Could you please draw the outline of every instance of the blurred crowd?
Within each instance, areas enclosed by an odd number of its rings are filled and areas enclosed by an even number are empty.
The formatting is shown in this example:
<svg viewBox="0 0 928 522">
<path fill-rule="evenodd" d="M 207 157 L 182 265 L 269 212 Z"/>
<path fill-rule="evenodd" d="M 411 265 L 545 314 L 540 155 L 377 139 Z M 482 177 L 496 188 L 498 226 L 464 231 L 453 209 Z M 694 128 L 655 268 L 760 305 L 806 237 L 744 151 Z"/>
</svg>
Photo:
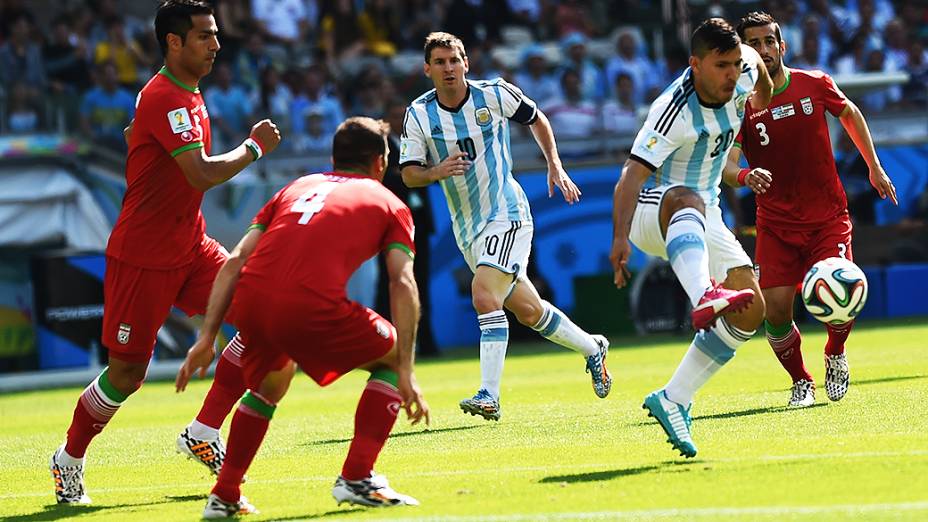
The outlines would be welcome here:
<svg viewBox="0 0 928 522">
<path fill-rule="evenodd" d="M 637 130 L 642 109 L 687 65 L 688 32 L 706 16 L 723 16 L 734 22 L 747 11 L 763 8 L 780 20 L 791 66 L 822 69 L 832 74 L 907 71 L 912 78 L 908 84 L 871 91 L 858 100 L 867 112 L 925 107 L 928 88 L 928 7 L 920 0 L 804 0 L 671 2 L 644 0 L 214 0 L 222 47 L 214 71 L 203 83 L 213 125 L 214 148 L 219 151 L 239 142 L 257 118 L 272 117 L 288 137 L 282 146 L 294 153 L 326 151 L 336 126 L 347 115 L 385 116 L 391 108 L 402 106 L 432 86 L 422 74 L 422 41 L 431 30 L 445 30 L 460 36 L 467 46 L 471 79 L 505 77 L 524 90 L 549 115 L 559 138 L 586 137 L 599 133 L 631 134 Z M 77 132 L 115 148 L 123 149 L 122 129 L 132 115 L 136 93 L 163 61 L 152 29 L 153 4 L 112 0 L 62 0 L 54 1 L 0 0 L 0 133 Z M 581 157 L 588 153 L 582 144 L 565 148 L 565 156 Z"/>
</svg>

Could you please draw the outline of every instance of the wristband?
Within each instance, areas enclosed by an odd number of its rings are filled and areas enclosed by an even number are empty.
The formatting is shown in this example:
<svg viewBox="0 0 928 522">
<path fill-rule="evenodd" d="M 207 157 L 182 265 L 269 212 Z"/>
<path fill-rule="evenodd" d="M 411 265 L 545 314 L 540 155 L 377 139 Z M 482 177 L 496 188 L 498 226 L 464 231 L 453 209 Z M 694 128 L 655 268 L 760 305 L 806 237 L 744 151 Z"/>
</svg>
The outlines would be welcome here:
<svg viewBox="0 0 928 522">
<path fill-rule="evenodd" d="M 250 150 L 254 157 L 253 161 L 257 161 L 259 159 L 264 155 L 263 148 L 259 141 L 258 141 L 252 137 L 249 137 L 244 140 L 244 145 Z"/>
<path fill-rule="evenodd" d="M 737 178 L 737 181 L 740 186 L 746 186 L 746 177 L 752 170 L 748 168 L 744 168 L 739 171 Z"/>
</svg>

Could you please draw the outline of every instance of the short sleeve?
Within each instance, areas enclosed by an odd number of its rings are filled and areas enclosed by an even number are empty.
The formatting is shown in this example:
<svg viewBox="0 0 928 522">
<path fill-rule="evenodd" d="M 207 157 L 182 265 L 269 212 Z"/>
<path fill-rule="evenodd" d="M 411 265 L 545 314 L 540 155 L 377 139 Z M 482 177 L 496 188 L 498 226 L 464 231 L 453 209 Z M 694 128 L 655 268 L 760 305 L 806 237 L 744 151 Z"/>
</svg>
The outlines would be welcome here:
<svg viewBox="0 0 928 522">
<path fill-rule="evenodd" d="M 143 122 L 157 142 L 173 157 L 190 150 L 204 147 L 202 140 L 203 132 L 199 115 L 193 112 L 189 106 L 181 99 L 175 98 L 152 100 L 152 96 L 143 96 L 139 102 L 137 112 L 137 123 Z"/>
<path fill-rule="evenodd" d="M 251 224 L 248 229 L 249 230 L 257 228 L 263 231 L 266 231 L 270 224 L 278 204 L 289 184 L 275 194 L 273 198 L 270 199 L 254 217 Z"/>
<path fill-rule="evenodd" d="M 524 125 L 533 124 L 537 117 L 537 109 L 535 101 L 528 97 L 517 87 L 502 79 L 498 79 L 496 85 L 499 90 L 503 115 L 508 119 Z"/>
<path fill-rule="evenodd" d="M 407 253 L 411 258 L 415 258 L 415 248 L 414 241 L 415 227 L 410 209 L 397 198 L 392 198 L 396 201 L 391 206 L 391 217 L 380 250 L 385 251 L 391 249 L 399 249 Z"/>
<path fill-rule="evenodd" d="M 402 168 L 410 165 L 427 166 L 427 142 L 421 125 L 413 107 L 408 107 L 406 113 L 404 120 L 404 126 L 401 139 L 399 163 Z"/>
<path fill-rule="evenodd" d="M 631 149 L 631 157 L 648 167 L 653 171 L 662 166 L 667 157 L 682 145 L 685 134 L 685 117 L 686 97 L 668 96 L 662 96 L 652 104 L 646 121 L 636 137 Z"/>
<path fill-rule="evenodd" d="M 744 149 L 743 148 L 744 130 L 743 125 L 742 127 L 739 131 L 735 139 L 733 146 Z"/>
<path fill-rule="evenodd" d="M 833 79 L 830 75 L 824 74 L 822 78 L 822 83 L 823 89 L 822 96 L 822 100 L 827 111 L 834 116 L 839 116 L 843 112 L 847 105 L 847 99 L 845 95 L 835 83 Z"/>
</svg>

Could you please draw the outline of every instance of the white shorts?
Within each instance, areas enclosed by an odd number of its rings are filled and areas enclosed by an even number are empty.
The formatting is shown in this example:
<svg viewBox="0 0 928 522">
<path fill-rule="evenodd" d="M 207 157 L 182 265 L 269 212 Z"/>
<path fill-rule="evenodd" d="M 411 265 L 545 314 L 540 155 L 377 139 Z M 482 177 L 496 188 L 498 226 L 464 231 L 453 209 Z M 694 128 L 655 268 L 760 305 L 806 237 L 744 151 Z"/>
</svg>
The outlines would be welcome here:
<svg viewBox="0 0 928 522">
<path fill-rule="evenodd" d="M 752 262 L 732 232 L 728 229 L 723 220 L 721 210 L 718 206 L 706 206 L 706 239 L 709 261 L 710 276 L 720 283 L 726 279 L 729 270 L 743 266 L 752 267 Z M 631 224 L 630 237 L 631 242 L 647 254 L 667 259 L 666 244 L 660 226 L 660 205 L 666 191 L 679 185 L 669 185 L 653 188 L 644 188 L 639 195 L 638 204 Z"/>
<path fill-rule="evenodd" d="M 501 271 L 518 277 L 525 274 L 530 254 L 533 235 L 533 223 L 521 221 L 491 221 L 468 248 L 460 248 L 471 271 L 476 271 L 477 266 L 484 265 L 494 267 Z"/>
</svg>

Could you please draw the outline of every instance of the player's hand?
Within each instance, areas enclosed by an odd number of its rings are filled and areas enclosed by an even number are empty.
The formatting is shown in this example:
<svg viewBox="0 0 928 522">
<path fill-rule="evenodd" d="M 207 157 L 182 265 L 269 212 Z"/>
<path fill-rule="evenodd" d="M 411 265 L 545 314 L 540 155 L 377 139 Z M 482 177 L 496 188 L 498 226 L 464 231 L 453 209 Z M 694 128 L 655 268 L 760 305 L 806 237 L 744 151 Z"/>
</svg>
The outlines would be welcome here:
<svg viewBox="0 0 928 522">
<path fill-rule="evenodd" d="M 425 400 L 413 374 L 409 373 L 400 372 L 398 380 L 398 391 L 403 401 L 402 405 L 412 425 L 415 425 L 424 419 L 426 426 L 430 424 L 429 406 Z"/>
<path fill-rule="evenodd" d="M 454 176 L 464 175 L 473 164 L 467 159 L 467 155 L 464 151 L 453 154 L 437 165 L 431 168 L 429 174 L 432 181 L 437 181 Z"/>
<path fill-rule="evenodd" d="M 610 258 L 614 271 L 614 283 L 617 288 L 623 288 L 629 281 L 631 276 L 626 266 L 631 254 L 631 246 L 627 237 L 614 237 L 612 247 L 610 254 Z"/>
<path fill-rule="evenodd" d="M 882 200 L 889 196 L 894 205 L 898 205 L 896 190 L 894 185 L 881 166 L 876 166 L 876 168 L 871 168 L 869 174 L 869 179 L 871 184 L 877 191 Z"/>
<path fill-rule="evenodd" d="M 749 187 L 755 194 L 764 194 L 770 187 L 772 180 L 772 173 L 764 169 L 759 168 L 755 168 L 748 173 L 745 177 L 745 186 Z"/>
<path fill-rule="evenodd" d="M 188 351 L 187 355 L 177 374 L 175 382 L 176 391 L 179 393 L 185 390 L 186 386 L 194 374 L 198 372 L 200 379 L 204 377 L 215 356 L 214 339 L 208 338 L 200 337 Z"/>
<path fill-rule="evenodd" d="M 268 154 L 277 148 L 281 140 L 281 135 L 277 126 L 269 119 L 264 119 L 255 124 L 251 129 L 250 136 L 261 144 L 263 150 L 263 154 Z"/>
<path fill-rule="evenodd" d="M 549 198 L 554 196 L 554 186 L 558 187 L 561 191 L 566 201 L 570 204 L 579 202 L 581 192 L 574 182 L 570 178 L 560 164 L 552 165 L 549 164 L 547 173 L 548 193 Z"/>
</svg>

